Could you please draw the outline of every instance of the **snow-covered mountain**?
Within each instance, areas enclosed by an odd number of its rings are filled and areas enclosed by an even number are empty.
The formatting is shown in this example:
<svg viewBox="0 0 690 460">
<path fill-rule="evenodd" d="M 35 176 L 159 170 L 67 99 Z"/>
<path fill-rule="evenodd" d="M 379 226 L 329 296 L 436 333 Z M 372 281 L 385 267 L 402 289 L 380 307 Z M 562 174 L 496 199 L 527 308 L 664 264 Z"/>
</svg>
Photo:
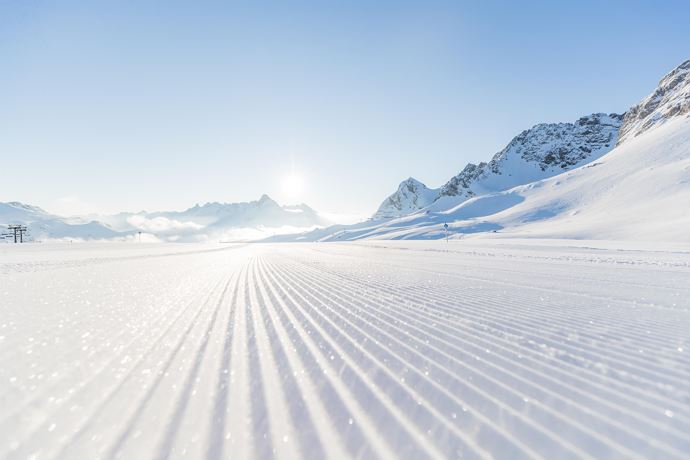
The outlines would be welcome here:
<svg viewBox="0 0 690 460">
<path fill-rule="evenodd" d="M 0 202 L 0 224 L 25 224 L 37 221 L 56 218 L 39 207 L 25 204 L 18 202 Z"/>
<path fill-rule="evenodd" d="M 182 240 L 235 239 L 251 239 L 272 234 L 324 226 L 333 223 L 305 204 L 281 206 L 267 195 L 263 195 L 259 200 L 247 202 L 231 203 L 210 202 L 203 205 L 198 204 L 183 211 L 123 213 L 110 216 L 101 216 L 100 219 L 119 231 L 142 231 L 154 234 L 161 238 L 178 241 Z"/>
<path fill-rule="evenodd" d="M 410 178 L 400 184 L 398 190 L 383 201 L 373 219 L 395 218 L 410 214 L 434 204 L 433 209 L 442 209 L 457 205 L 466 200 L 479 195 L 501 191 L 556 175 L 597 159 L 616 146 L 617 136 L 623 120 L 623 115 L 596 113 L 579 119 L 573 123 L 562 123 L 540 124 L 522 132 L 487 163 L 467 164 L 463 170 L 438 189 L 431 189 L 417 180 Z"/>
<path fill-rule="evenodd" d="M 469 164 L 458 174 L 442 186 L 437 201 L 446 197 L 458 197 L 466 199 L 482 194 L 500 191 L 556 175 L 597 159 L 612 149 L 616 143 L 618 131 L 622 123 L 623 115 L 598 113 L 583 117 L 572 123 L 539 124 L 519 134 L 501 151 L 496 154 L 489 163 Z"/>
<path fill-rule="evenodd" d="M 674 117 L 659 127 L 627 140 L 599 161 L 556 177 L 517 188 L 493 198 L 497 200 L 510 199 L 518 203 L 484 219 L 502 227 L 501 233 L 580 239 L 632 239 L 637 240 L 690 242 L 690 129 L 690 117 Z"/>
<path fill-rule="evenodd" d="M 33 238 L 37 240 L 52 239 L 114 239 L 131 238 L 140 231 L 150 240 L 179 241 L 232 240 L 245 240 L 261 238 L 275 234 L 301 231 L 331 224 L 329 220 L 305 204 L 281 206 L 265 194 L 259 200 L 239 203 L 209 203 L 195 206 L 183 211 L 122 213 L 111 215 L 90 216 L 86 218 L 66 218 L 51 214 L 38 207 L 15 202 L 9 203 L 0 203 L 0 225 L 19 223 L 27 225 Z"/>
<path fill-rule="evenodd" d="M 448 223 L 451 236 L 459 237 L 469 234 L 532 236 L 561 238 L 620 239 L 690 241 L 690 135 L 690 61 L 686 61 L 663 78 L 652 93 L 623 116 L 598 114 L 582 118 L 573 124 L 539 125 L 520 134 L 488 163 L 468 166 L 441 188 L 434 202 L 408 215 L 385 220 L 372 220 L 351 226 L 339 226 L 299 236 L 299 240 L 324 240 L 441 238 L 445 235 L 444 224 Z"/>
<path fill-rule="evenodd" d="M 439 189 L 430 189 L 422 183 L 411 177 L 400 183 L 397 191 L 385 199 L 372 218 L 377 219 L 383 219 L 403 216 L 411 213 L 430 205 L 438 197 Z"/>
<path fill-rule="evenodd" d="M 19 224 L 26 225 L 29 229 L 28 240 L 43 240 L 48 238 L 57 239 L 108 239 L 125 236 L 125 234 L 115 231 L 103 223 L 94 220 L 88 221 L 78 221 L 54 215 L 47 212 L 39 207 L 16 202 L 0 203 L 0 225 Z"/>
<path fill-rule="evenodd" d="M 265 194 L 258 200 L 249 202 L 233 203 L 208 203 L 202 206 L 198 205 L 178 213 L 157 213 L 161 215 L 170 218 L 182 220 L 189 220 L 209 226 L 220 227 L 254 226 L 261 225 L 267 227 L 291 226 L 298 227 L 308 227 L 329 224 L 330 222 L 313 209 L 305 204 L 282 206 Z"/>
</svg>

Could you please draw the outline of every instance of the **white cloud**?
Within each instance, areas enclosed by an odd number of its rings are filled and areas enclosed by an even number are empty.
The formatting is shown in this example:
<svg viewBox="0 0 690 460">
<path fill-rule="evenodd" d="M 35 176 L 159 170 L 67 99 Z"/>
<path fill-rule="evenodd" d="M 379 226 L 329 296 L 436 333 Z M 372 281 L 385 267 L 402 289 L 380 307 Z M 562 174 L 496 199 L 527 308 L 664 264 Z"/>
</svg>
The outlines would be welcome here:
<svg viewBox="0 0 690 460">
<path fill-rule="evenodd" d="M 191 221 L 183 222 L 181 221 L 160 216 L 154 218 L 150 218 L 140 215 L 135 215 L 127 217 L 127 222 L 133 227 L 139 230 L 156 234 L 176 232 L 188 232 L 200 230 L 203 226 Z"/>
</svg>

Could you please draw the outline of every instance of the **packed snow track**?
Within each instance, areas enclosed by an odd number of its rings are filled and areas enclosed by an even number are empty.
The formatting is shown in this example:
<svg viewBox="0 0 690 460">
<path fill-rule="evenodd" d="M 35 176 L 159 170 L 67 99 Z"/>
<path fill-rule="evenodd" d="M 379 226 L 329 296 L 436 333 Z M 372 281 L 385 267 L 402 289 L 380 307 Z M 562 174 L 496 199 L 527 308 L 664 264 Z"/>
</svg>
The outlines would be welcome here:
<svg viewBox="0 0 690 460">
<path fill-rule="evenodd" d="M 2 245 L 0 257 L 0 459 L 314 458 L 646 458 L 669 459 L 690 458 L 690 251 L 653 248 L 598 247 L 551 241 L 464 241 L 217 245 L 148 245 L 144 244 Z"/>
</svg>

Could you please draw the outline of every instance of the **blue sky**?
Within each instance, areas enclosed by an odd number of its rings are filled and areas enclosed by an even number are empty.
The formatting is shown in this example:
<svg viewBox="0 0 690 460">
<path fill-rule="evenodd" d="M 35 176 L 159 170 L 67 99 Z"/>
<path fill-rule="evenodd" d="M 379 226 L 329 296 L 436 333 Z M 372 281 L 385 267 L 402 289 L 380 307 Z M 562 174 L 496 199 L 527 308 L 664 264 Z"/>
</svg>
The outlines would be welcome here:
<svg viewBox="0 0 690 460">
<path fill-rule="evenodd" d="M 282 202 L 305 202 L 322 211 L 361 215 L 371 214 L 400 181 L 411 175 L 431 186 L 439 186 L 470 162 L 487 160 L 521 131 L 539 122 L 571 121 L 591 112 L 622 112 L 653 90 L 662 75 L 690 56 L 690 3 L 683 1 L 530 2 L 464 1 L 237 2 L 223 1 L 80 1 L 0 0 L 0 152 L 4 158 L 0 171 L 0 201 L 20 200 L 62 213 L 182 209 L 199 202 L 253 200 L 265 192 Z M 303 192 L 286 190 L 282 183 L 292 171 L 303 179 Z"/>
</svg>

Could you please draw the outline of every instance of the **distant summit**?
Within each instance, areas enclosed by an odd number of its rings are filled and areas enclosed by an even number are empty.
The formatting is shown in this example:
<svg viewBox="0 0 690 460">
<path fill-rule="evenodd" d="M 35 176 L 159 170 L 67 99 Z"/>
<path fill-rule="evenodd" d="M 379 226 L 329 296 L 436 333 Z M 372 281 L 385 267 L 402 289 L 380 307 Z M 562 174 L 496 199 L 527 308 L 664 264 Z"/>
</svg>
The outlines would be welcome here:
<svg viewBox="0 0 690 460">
<path fill-rule="evenodd" d="M 209 202 L 202 205 L 198 204 L 183 211 L 124 213 L 100 218 L 119 231 L 143 231 L 155 234 L 160 239 L 174 241 L 197 241 L 220 240 L 229 241 L 255 239 L 271 234 L 325 226 L 333 223 L 305 204 L 282 206 L 264 193 L 258 200 L 233 203 Z"/>
<path fill-rule="evenodd" d="M 393 194 L 386 198 L 374 215 L 374 219 L 391 218 L 403 216 L 427 206 L 433 202 L 438 195 L 438 189 L 430 189 L 422 183 L 411 177 L 399 184 L 398 190 Z"/>
</svg>

